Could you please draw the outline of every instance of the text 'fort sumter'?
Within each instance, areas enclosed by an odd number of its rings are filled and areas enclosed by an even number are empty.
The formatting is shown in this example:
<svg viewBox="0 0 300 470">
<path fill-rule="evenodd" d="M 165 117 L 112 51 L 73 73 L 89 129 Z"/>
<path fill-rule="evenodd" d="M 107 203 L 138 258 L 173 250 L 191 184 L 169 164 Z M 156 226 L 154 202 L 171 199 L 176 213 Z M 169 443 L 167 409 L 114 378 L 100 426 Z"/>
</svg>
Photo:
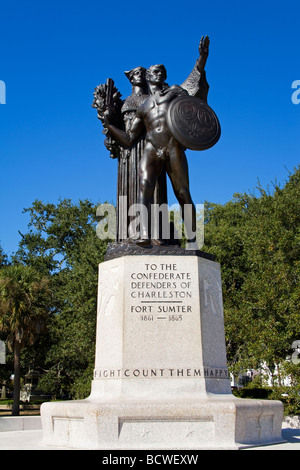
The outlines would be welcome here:
<svg viewBox="0 0 300 470">
<path fill-rule="evenodd" d="M 139 315 L 139 320 L 148 322 L 165 320 L 172 322 L 181 322 L 186 314 L 192 313 L 192 307 L 191 303 L 192 295 L 192 280 L 190 272 L 181 270 L 176 263 L 144 263 L 142 269 L 130 273 L 130 313 Z"/>
</svg>

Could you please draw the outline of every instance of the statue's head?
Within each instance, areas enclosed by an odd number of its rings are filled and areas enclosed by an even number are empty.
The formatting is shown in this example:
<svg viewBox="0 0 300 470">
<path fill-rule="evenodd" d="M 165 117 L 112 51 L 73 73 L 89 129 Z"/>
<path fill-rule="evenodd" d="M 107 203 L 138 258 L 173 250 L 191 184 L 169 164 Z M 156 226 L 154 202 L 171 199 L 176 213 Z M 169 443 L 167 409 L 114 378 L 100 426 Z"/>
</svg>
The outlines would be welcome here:
<svg viewBox="0 0 300 470">
<path fill-rule="evenodd" d="M 146 69 L 143 67 L 140 66 L 135 68 L 130 70 L 131 71 L 126 71 L 124 72 L 126 76 L 132 84 L 133 85 L 141 85 L 145 83 L 145 79 Z"/>
<path fill-rule="evenodd" d="M 161 64 L 156 64 L 158 65 L 153 65 L 148 68 L 146 72 L 146 81 L 149 83 L 153 83 L 157 84 L 158 83 L 162 84 L 166 80 L 167 76 L 166 68 Z"/>
</svg>

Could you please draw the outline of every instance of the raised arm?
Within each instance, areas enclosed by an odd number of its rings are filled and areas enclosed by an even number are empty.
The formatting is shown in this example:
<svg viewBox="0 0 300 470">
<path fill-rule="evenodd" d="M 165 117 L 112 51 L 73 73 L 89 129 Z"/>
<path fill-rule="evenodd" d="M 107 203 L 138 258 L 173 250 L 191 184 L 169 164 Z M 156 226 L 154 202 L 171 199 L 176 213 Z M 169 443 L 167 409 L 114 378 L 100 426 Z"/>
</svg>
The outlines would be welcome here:
<svg viewBox="0 0 300 470">
<path fill-rule="evenodd" d="M 187 91 L 190 96 L 194 96 L 199 98 L 207 102 L 207 97 L 209 86 L 206 80 L 206 74 L 204 69 L 205 67 L 208 55 L 209 39 L 207 35 L 204 39 L 202 35 L 199 46 L 199 58 L 197 59 L 193 69 L 190 74 L 185 81 L 180 86 Z"/>
<path fill-rule="evenodd" d="M 203 73 L 205 67 L 209 52 L 209 45 L 210 41 L 208 36 L 205 36 L 205 39 L 202 35 L 199 46 L 199 57 L 197 60 L 197 66 L 199 73 Z"/>
</svg>

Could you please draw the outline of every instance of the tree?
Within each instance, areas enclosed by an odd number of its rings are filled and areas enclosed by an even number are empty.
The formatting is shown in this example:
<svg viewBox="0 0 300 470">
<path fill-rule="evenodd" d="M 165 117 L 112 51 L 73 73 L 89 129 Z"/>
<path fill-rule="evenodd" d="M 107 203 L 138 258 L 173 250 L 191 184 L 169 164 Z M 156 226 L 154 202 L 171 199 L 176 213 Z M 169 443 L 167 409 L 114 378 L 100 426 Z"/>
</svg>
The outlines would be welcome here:
<svg viewBox="0 0 300 470">
<path fill-rule="evenodd" d="M 242 290 L 250 269 L 247 252 L 245 248 L 245 230 L 249 222 L 250 214 L 251 196 L 244 194 L 235 194 L 232 200 L 223 205 L 205 202 L 205 226 L 204 233 L 205 243 L 203 250 L 214 255 L 221 267 L 224 309 L 225 329 L 227 353 L 227 357 L 231 371 L 238 374 L 241 368 L 245 368 L 249 367 L 249 360 L 246 348 L 247 342 L 245 339 L 245 333 L 247 333 L 247 319 L 243 313 L 242 308 Z"/>
<path fill-rule="evenodd" d="M 12 414 L 19 415 L 20 383 L 20 358 L 21 348 L 26 344 L 33 344 L 37 334 L 42 333 L 45 329 L 47 320 L 49 316 L 49 309 L 48 304 L 50 292 L 49 280 L 46 276 L 41 276 L 37 271 L 30 267 L 22 265 L 14 265 L 5 267 L 0 270 L 0 332 L 6 334 L 8 347 L 14 352 L 14 398 Z"/>
<path fill-rule="evenodd" d="M 53 288 L 52 308 L 54 313 L 49 324 L 49 329 L 51 344 L 48 349 L 44 364 L 40 364 L 47 372 L 40 381 L 40 386 L 45 392 L 56 396 L 65 395 L 70 395 L 75 398 L 83 398 L 89 394 L 94 364 L 97 306 L 98 265 L 103 259 L 107 245 L 107 241 L 100 240 L 96 234 L 97 219 L 96 214 L 97 205 L 87 200 L 75 203 L 65 198 L 57 204 L 45 204 L 40 201 L 34 201 L 31 207 L 25 210 L 30 216 L 29 231 L 23 234 L 19 249 L 14 259 L 50 275 Z"/>
<path fill-rule="evenodd" d="M 299 287 L 300 265 L 300 168 L 290 175 L 284 187 L 275 184 L 272 192 L 258 185 L 258 195 L 236 194 L 233 200 L 224 205 L 206 204 L 205 244 L 204 250 L 214 254 L 221 265 L 223 289 L 225 328 L 228 360 L 231 370 L 238 373 L 248 368 L 254 368 L 264 362 L 272 369 L 275 364 L 279 366 L 290 352 L 292 342 L 300 337 L 300 316 L 299 311 L 300 291 Z"/>
<path fill-rule="evenodd" d="M 275 183 L 273 193 L 258 186 L 260 198 L 253 198 L 251 213 L 251 218 L 245 232 L 245 248 L 248 254 L 249 265 L 251 269 L 243 289 L 243 294 L 247 301 L 246 310 L 251 319 L 252 333 L 255 338 L 255 354 L 268 364 L 270 369 L 284 361 L 289 352 L 293 341 L 300 337 L 300 320 L 299 309 L 300 291 L 299 286 L 300 264 L 300 170 L 299 167 L 289 178 L 283 188 Z"/>
<path fill-rule="evenodd" d="M 0 244 L 0 269 L 3 266 L 7 265 L 7 256 L 4 252 Z"/>
</svg>

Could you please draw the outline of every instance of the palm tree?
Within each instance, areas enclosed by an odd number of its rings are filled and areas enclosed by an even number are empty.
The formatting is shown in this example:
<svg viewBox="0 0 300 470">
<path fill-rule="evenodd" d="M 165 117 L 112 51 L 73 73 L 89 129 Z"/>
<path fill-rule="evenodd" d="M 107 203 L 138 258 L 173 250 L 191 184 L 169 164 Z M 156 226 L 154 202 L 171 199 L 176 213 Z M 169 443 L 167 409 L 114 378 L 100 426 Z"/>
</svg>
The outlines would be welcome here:
<svg viewBox="0 0 300 470">
<path fill-rule="evenodd" d="M 45 330 L 47 318 L 49 314 L 48 301 L 50 293 L 49 279 L 41 275 L 31 267 L 22 265 L 3 266 L 0 270 L 0 332 L 7 334 L 7 344 L 14 354 L 14 397 L 12 415 L 19 415 L 20 385 L 20 355 L 22 347 L 26 344 L 32 345 L 37 335 Z"/>
</svg>

